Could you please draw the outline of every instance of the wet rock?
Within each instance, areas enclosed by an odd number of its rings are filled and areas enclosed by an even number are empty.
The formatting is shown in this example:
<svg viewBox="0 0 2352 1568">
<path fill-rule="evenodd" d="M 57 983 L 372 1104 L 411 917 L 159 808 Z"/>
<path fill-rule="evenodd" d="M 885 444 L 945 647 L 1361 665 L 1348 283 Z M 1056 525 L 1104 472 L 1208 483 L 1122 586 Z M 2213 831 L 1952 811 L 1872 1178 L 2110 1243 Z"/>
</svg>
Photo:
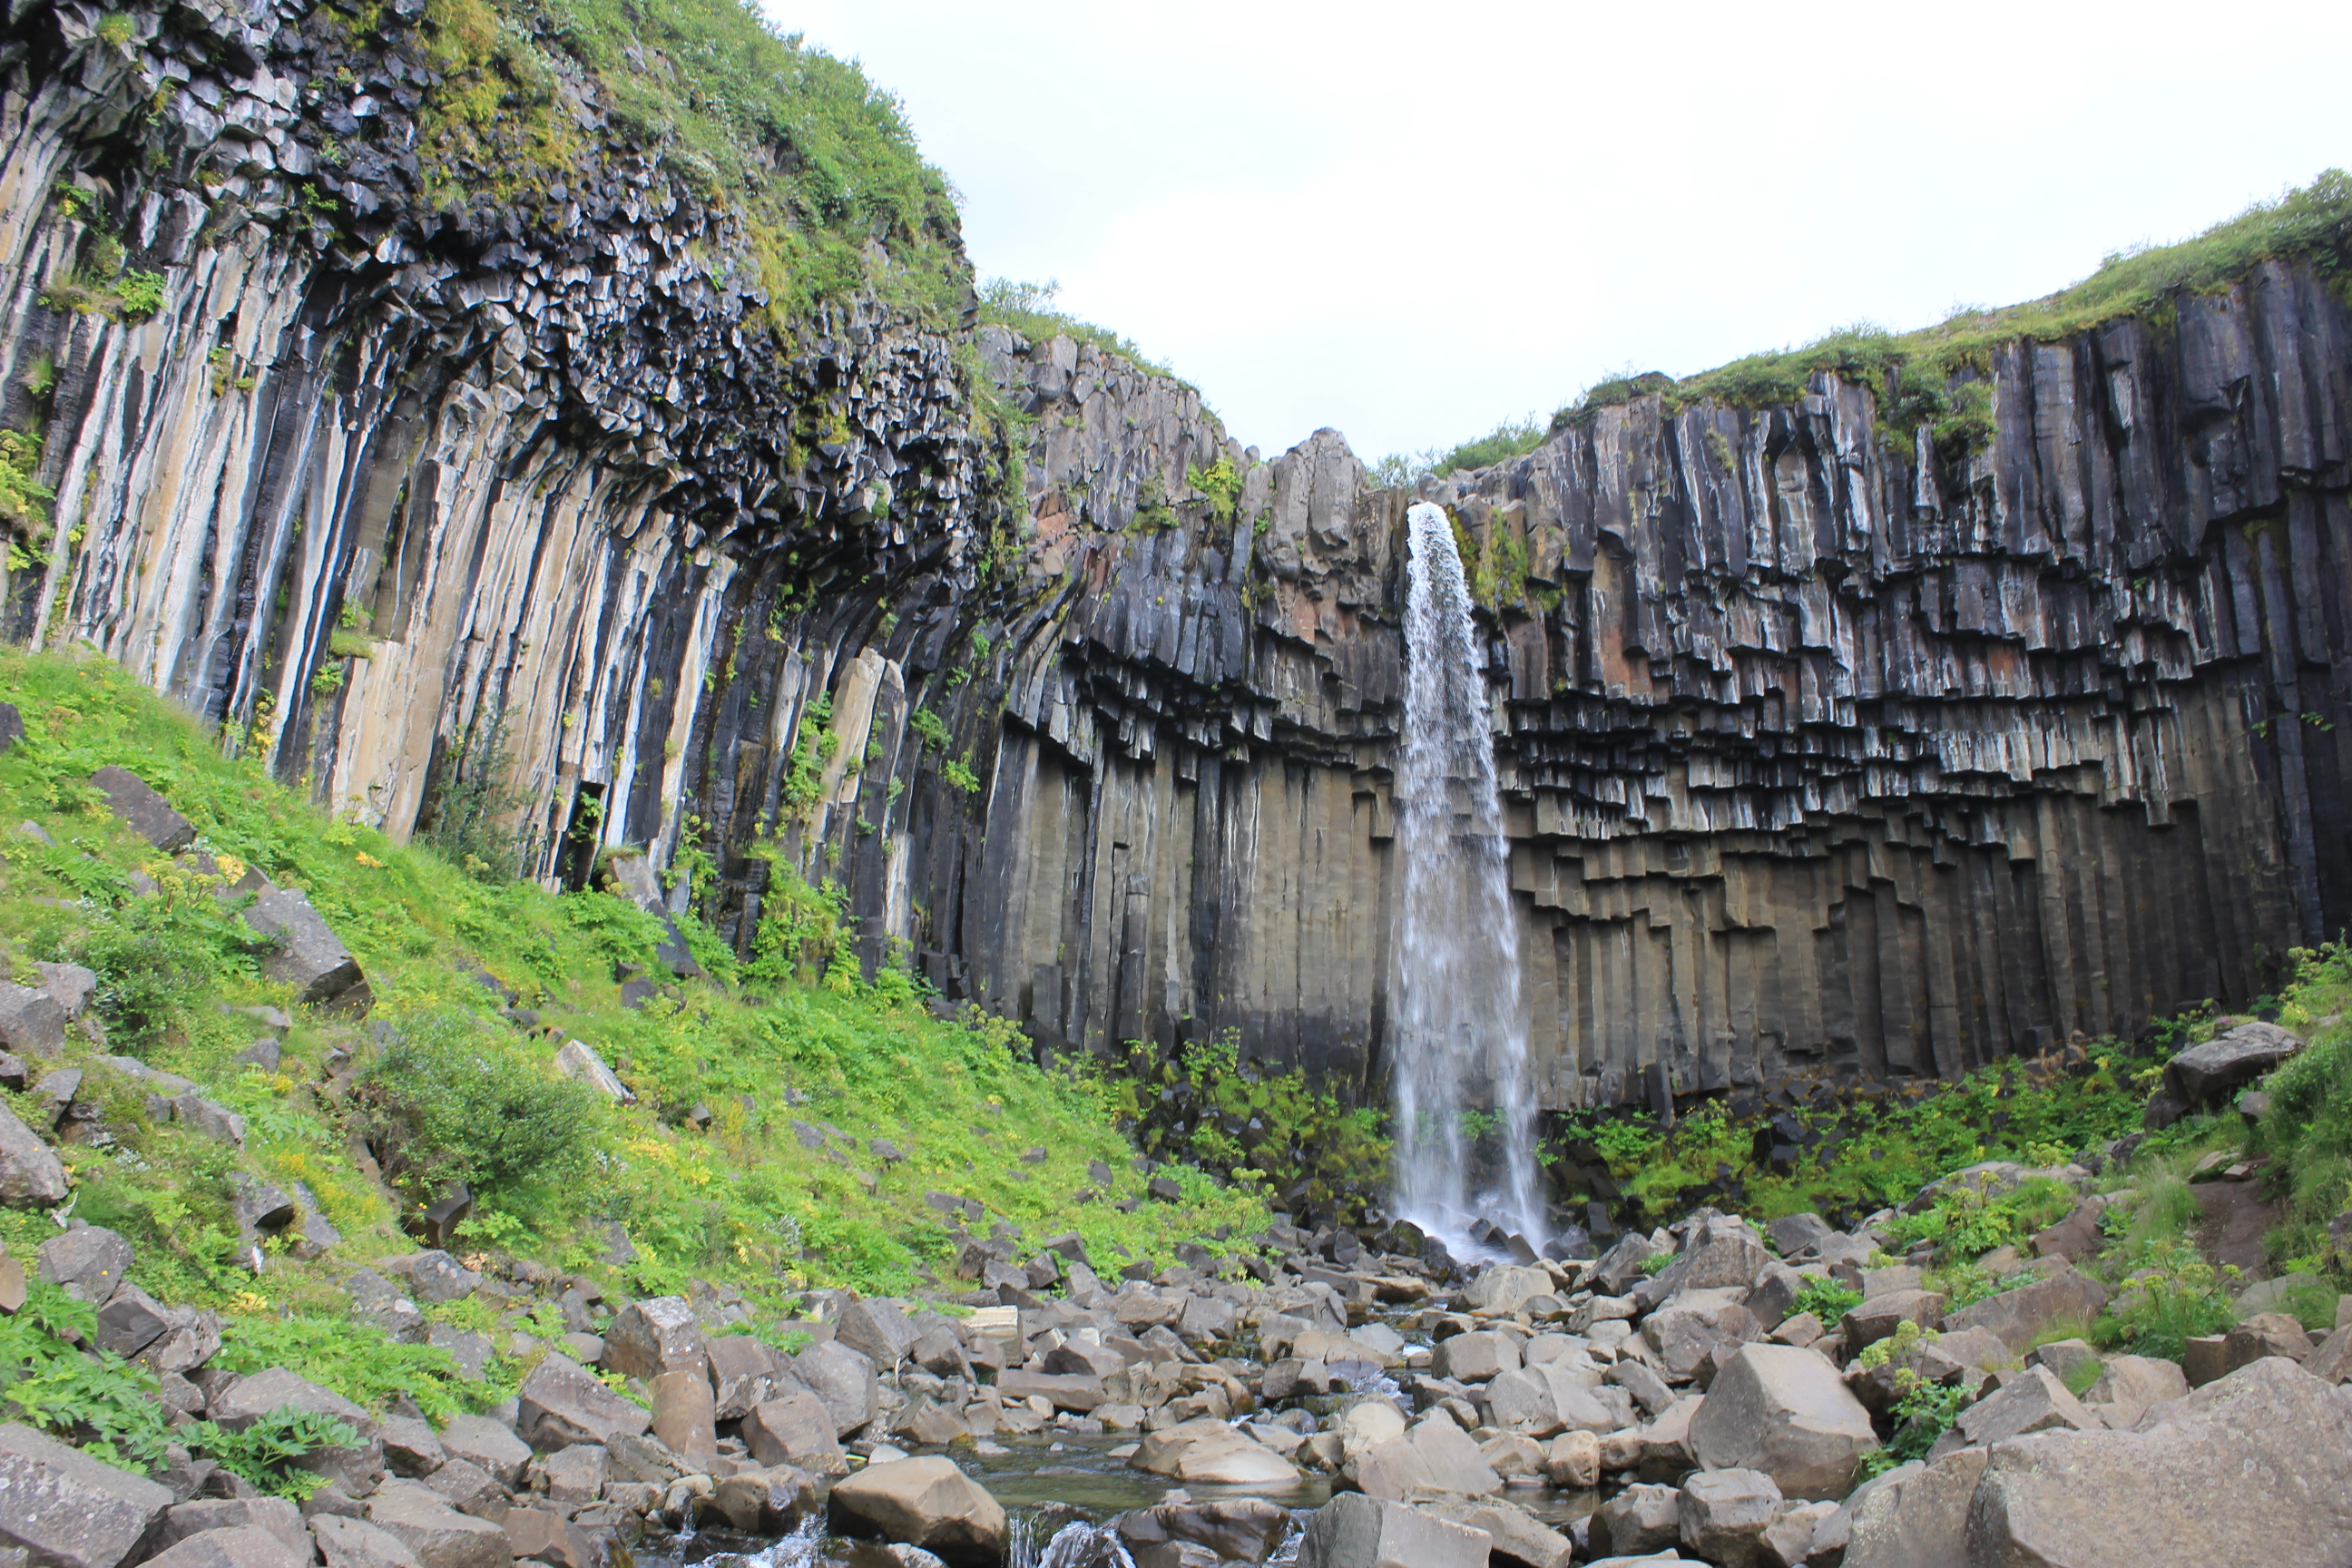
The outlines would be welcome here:
<svg viewBox="0 0 2352 1568">
<path fill-rule="evenodd" d="M 952 1568 L 997 1568 L 1003 1556 L 1007 1520 L 1003 1507 L 946 1458 L 919 1457 L 876 1464 L 835 1486 L 827 1500 L 827 1521 L 835 1531 L 902 1542 L 930 1552 Z"/>
<path fill-rule="evenodd" d="M 1486 1568 L 1493 1542 L 1486 1532 L 1402 1503 L 1345 1492 L 1334 1498 L 1309 1519 L 1297 1553 L 1297 1568 Z"/>
<path fill-rule="evenodd" d="M 741 1422 L 742 1438 L 752 1456 L 762 1467 L 788 1466 L 823 1476 L 841 1475 L 848 1468 L 836 1437 L 832 1415 L 814 1394 L 796 1389 L 756 1406 Z"/>
<path fill-rule="evenodd" d="M 1288 1510 L 1257 1498 L 1164 1504 L 1119 1515 L 1113 1527 L 1124 1546 L 1138 1561 L 1138 1568 L 1146 1561 L 1175 1561 L 1186 1543 L 1207 1552 L 1219 1563 L 1263 1563 L 1287 1533 L 1292 1517 Z"/>
<path fill-rule="evenodd" d="M 1591 1539 L 1596 1555 L 1632 1557 L 1675 1548 L 1680 1541 L 1681 1493 L 1676 1487 L 1636 1482 L 1619 1492 L 1591 1516 Z"/>
<path fill-rule="evenodd" d="M 1485 1459 L 1475 1442 L 1447 1415 L 1438 1413 L 1423 1417 L 1405 1436 L 1373 1446 L 1353 1462 L 1354 1479 L 1362 1491 L 1373 1497 L 1402 1500 L 1427 1489 L 1469 1495 L 1484 1495 L 1501 1489 L 1502 1479 Z"/>
<path fill-rule="evenodd" d="M 1868 1412 L 1847 1388 L 1835 1366 L 1811 1351 L 1765 1343 L 1747 1344 L 1724 1364 L 1689 1425 L 1689 1440 L 1700 1463 L 1708 1468 L 1748 1468 L 1767 1473 L 1790 1498 L 1836 1500 L 1850 1488 L 1863 1457 L 1879 1446 Z"/>
<path fill-rule="evenodd" d="M 173 1500 L 170 1491 L 150 1480 L 97 1460 L 27 1427 L 13 1423 L 0 1426 L 0 1544 L 20 1549 L 47 1568 L 117 1568 L 154 1525 Z"/>
<path fill-rule="evenodd" d="M 1297 1483 L 1300 1472 L 1287 1460 L 1222 1420 L 1205 1418 L 1185 1422 L 1149 1434 L 1129 1463 L 1135 1468 L 1169 1477 L 1188 1485 L 1203 1484 L 1287 1488 Z"/>
</svg>

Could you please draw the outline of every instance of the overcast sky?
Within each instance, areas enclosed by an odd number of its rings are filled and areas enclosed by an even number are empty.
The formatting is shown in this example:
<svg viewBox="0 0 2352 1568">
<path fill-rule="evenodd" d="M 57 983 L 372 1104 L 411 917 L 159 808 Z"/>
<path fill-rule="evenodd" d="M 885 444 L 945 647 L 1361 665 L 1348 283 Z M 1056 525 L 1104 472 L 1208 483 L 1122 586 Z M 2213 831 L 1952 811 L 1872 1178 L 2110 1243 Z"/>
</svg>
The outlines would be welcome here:
<svg viewBox="0 0 2352 1568">
<path fill-rule="evenodd" d="M 1365 457 L 1456 443 L 1530 411 L 1545 416 L 1592 382 L 1627 367 L 1687 374 L 1864 318 L 1901 329 L 2048 292 L 2088 274 L 2109 250 L 2185 237 L 2352 157 L 2352 8 L 2339 3 L 1849 5 L 1348 4 L 1018 0 L 762 0 L 780 26 L 848 58 L 900 97 L 927 153 L 960 188 L 970 253 L 982 275 L 1061 280 L 1063 309 L 1118 330 L 1199 386 L 1234 435 L 1272 453 L 1332 425 Z"/>
</svg>

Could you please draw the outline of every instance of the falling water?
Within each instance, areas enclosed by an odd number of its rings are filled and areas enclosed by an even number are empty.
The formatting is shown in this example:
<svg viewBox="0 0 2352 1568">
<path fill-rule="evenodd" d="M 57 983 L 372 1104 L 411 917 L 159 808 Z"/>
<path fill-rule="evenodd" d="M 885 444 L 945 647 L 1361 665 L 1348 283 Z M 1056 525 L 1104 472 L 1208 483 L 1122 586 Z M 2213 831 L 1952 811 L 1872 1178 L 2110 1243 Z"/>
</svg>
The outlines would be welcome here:
<svg viewBox="0 0 2352 1568">
<path fill-rule="evenodd" d="M 1448 516 L 1440 507 L 1418 502 L 1408 511 L 1410 584 L 1406 629 L 1408 679 L 1402 756 L 1396 780 L 1396 848 L 1402 864 L 1392 1065 L 1397 1113 L 1395 1197 L 1398 1215 L 1458 1248 L 1479 1215 L 1540 1245 L 1541 1211 L 1533 1151 L 1534 1109 L 1526 1069 L 1526 1039 L 1519 1014 L 1520 973 L 1486 693 L 1469 589 Z M 1471 1194 L 1465 1110 L 1494 1114 L 1503 1153 L 1499 1191 Z"/>
</svg>

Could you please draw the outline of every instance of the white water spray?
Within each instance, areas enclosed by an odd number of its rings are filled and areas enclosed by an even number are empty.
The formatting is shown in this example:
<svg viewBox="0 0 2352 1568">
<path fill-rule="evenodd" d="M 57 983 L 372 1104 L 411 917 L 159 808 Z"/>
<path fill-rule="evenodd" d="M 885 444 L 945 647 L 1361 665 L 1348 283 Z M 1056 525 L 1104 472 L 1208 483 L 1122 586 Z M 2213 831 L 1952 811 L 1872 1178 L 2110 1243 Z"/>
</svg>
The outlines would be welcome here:
<svg viewBox="0 0 2352 1568">
<path fill-rule="evenodd" d="M 1391 1062 L 1397 1114 L 1395 1204 L 1399 1215 L 1462 1252 L 1473 1220 L 1481 1215 L 1540 1247 L 1542 1220 L 1524 1028 L 1520 1017 L 1520 969 L 1486 692 L 1468 585 L 1449 518 L 1438 506 L 1417 502 L 1408 511 L 1410 586 L 1406 624 L 1407 690 L 1402 743 L 1394 787 L 1401 887 Z M 1464 1113 L 1493 1114 L 1502 1154 L 1498 1190 L 1472 1196 L 1470 1186 L 1471 1135 Z"/>
</svg>

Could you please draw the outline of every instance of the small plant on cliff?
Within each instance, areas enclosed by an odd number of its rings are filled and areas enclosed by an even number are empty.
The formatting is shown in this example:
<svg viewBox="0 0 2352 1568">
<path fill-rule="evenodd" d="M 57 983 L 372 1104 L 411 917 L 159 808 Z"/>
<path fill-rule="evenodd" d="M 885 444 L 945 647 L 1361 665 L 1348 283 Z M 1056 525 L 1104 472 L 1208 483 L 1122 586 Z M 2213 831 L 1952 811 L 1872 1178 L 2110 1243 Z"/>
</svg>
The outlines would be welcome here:
<svg viewBox="0 0 2352 1568">
<path fill-rule="evenodd" d="M 968 795 L 978 793 L 982 785 L 975 773 L 966 762 L 961 759 L 951 759 L 943 763 L 940 770 L 942 778 L 953 787 Z"/>
<path fill-rule="evenodd" d="M 1221 456 L 1205 469 L 1193 465 L 1187 469 L 1187 482 L 1208 499 L 1212 517 L 1221 525 L 1231 523 L 1235 512 L 1243 480 L 1230 457 Z"/>
<path fill-rule="evenodd" d="M 0 519 L 21 523 L 45 520 L 55 492 L 32 478 L 41 459 L 43 442 L 38 436 L 20 431 L 0 431 Z"/>
<path fill-rule="evenodd" d="M 522 850 L 523 830 L 513 820 L 524 801 L 510 786 L 513 761 L 507 745 L 508 721 L 502 707 L 478 720 L 473 735 L 446 749 L 423 805 L 418 841 L 438 851 L 470 877 L 494 884 L 514 876 Z"/>
<path fill-rule="evenodd" d="M 135 35 L 135 24 L 130 16 L 121 13 L 108 13 L 100 17 L 95 28 L 95 34 L 100 41 L 110 47 L 120 48 L 129 46 Z"/>
<path fill-rule="evenodd" d="M 163 305 L 164 295 L 164 279 L 162 274 L 133 269 L 123 274 L 117 286 L 120 315 L 127 321 L 142 321 L 157 313 Z"/>
</svg>

